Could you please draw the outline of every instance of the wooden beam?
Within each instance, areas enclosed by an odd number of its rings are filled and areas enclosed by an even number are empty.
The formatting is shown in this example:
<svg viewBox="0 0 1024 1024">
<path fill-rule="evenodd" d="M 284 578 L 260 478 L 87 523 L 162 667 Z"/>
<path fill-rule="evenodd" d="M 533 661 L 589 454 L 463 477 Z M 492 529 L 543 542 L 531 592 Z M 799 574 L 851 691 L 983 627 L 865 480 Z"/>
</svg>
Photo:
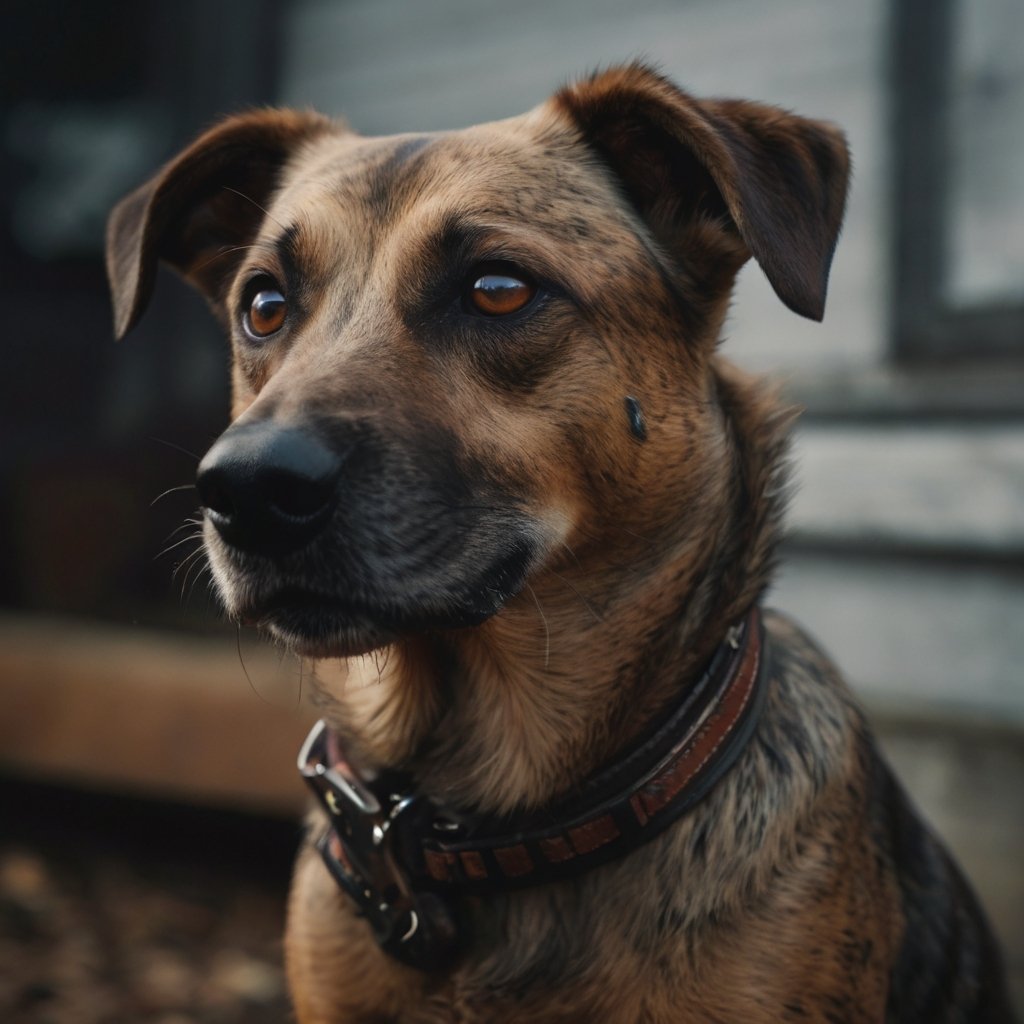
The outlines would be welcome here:
<svg viewBox="0 0 1024 1024">
<path fill-rule="evenodd" d="M 244 668 L 233 637 L 202 639 L 143 629 L 109 627 L 69 619 L 0 616 L 0 685 L 5 699 L 0 724 L 0 770 L 79 785 L 151 793 L 155 795 L 275 813 L 300 814 L 305 802 L 305 790 L 295 769 L 295 756 L 315 715 L 299 701 L 299 663 L 266 647 L 244 652 Z"/>
</svg>

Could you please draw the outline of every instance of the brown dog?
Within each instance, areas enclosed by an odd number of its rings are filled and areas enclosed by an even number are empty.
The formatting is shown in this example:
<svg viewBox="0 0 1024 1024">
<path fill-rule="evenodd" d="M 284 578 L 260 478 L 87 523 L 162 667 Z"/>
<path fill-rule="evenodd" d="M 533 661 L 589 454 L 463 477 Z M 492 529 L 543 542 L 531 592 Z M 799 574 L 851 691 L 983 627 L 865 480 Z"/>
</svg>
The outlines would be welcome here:
<svg viewBox="0 0 1024 1024">
<path fill-rule="evenodd" d="M 458 132 L 368 139 L 313 114 L 265 110 L 230 119 L 206 134 L 113 212 L 107 250 L 119 337 L 141 317 L 162 258 L 204 291 L 232 336 L 235 421 L 203 460 L 199 476 L 209 558 L 229 615 L 261 626 L 298 652 L 323 659 L 318 697 L 329 728 L 310 738 L 301 766 L 325 803 L 296 869 L 287 936 L 287 967 L 300 1022 L 558 1021 L 562 1022 L 1005 1021 L 1012 1017 L 988 927 L 955 866 L 916 818 L 876 752 L 857 707 L 827 659 L 785 618 L 753 612 L 769 579 L 779 529 L 789 411 L 715 352 L 735 274 L 751 255 L 792 310 L 819 320 L 846 193 L 848 153 L 837 129 L 751 102 L 694 100 L 643 66 L 598 74 L 521 117 Z"/>
</svg>

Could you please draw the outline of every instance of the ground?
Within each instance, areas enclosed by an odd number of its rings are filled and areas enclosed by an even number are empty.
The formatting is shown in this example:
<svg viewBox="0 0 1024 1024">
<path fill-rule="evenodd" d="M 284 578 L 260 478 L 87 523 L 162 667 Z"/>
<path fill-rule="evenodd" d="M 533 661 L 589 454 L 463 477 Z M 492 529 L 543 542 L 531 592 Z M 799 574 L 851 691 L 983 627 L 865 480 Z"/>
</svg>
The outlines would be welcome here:
<svg viewBox="0 0 1024 1024">
<path fill-rule="evenodd" d="M 64 789 L 6 782 L 0 791 L 5 823 L 0 848 L 0 1019 L 9 1024 L 274 1024 L 290 1019 L 281 963 L 284 899 L 298 827 L 278 821 L 91 796 Z"/>
</svg>

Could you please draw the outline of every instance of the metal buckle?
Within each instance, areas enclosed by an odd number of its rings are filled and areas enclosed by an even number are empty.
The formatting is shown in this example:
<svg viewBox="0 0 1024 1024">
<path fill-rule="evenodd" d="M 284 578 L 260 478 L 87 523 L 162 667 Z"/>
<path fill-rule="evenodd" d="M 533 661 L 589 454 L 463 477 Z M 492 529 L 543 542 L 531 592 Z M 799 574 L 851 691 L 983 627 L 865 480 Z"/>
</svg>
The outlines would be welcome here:
<svg viewBox="0 0 1024 1024">
<path fill-rule="evenodd" d="M 324 807 L 332 827 L 317 841 L 317 847 L 333 877 L 367 919 L 381 948 L 403 962 L 424 969 L 436 969 L 449 961 L 456 949 L 456 928 L 451 910 L 435 893 L 418 891 L 398 860 L 399 836 L 426 813 L 421 800 L 414 795 L 392 794 L 381 799 L 346 763 L 330 764 L 327 755 L 327 725 L 321 720 L 313 727 L 298 756 L 298 770 Z"/>
</svg>

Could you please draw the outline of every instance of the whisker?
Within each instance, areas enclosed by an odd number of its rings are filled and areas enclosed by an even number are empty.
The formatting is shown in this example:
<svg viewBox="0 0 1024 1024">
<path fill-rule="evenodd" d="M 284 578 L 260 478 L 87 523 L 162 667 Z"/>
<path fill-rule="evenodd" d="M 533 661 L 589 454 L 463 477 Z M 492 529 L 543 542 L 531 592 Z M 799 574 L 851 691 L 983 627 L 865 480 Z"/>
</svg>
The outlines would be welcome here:
<svg viewBox="0 0 1024 1024">
<path fill-rule="evenodd" d="M 249 196 L 234 188 L 223 184 L 222 188 L 237 195 L 251 204 L 263 213 L 265 216 L 276 224 L 284 231 L 288 230 L 278 219 L 274 217 L 262 206 Z"/>
<path fill-rule="evenodd" d="M 193 563 L 204 551 L 203 545 L 199 544 L 189 553 L 174 567 L 174 576 L 185 570 L 186 567 Z M 186 539 L 199 539 L 194 536 Z"/>
<path fill-rule="evenodd" d="M 195 489 L 196 484 L 188 483 L 168 488 L 151 501 L 150 506 L 152 507 L 163 498 L 173 493 L 191 489 Z"/>
<path fill-rule="evenodd" d="M 580 600 L 599 624 L 603 623 L 603 619 L 593 607 L 591 604 L 570 581 L 553 569 L 548 568 L 547 571 L 563 582 Z"/>
<path fill-rule="evenodd" d="M 201 456 L 173 442 L 150 435 L 149 440 L 163 445 L 190 457 L 198 463 L 201 459 Z"/>
<path fill-rule="evenodd" d="M 273 707 L 270 701 L 263 697 L 255 686 L 247 669 L 243 658 L 241 643 L 241 622 L 236 623 L 236 647 L 240 664 L 247 680 L 250 688 L 260 701 Z"/>
<path fill-rule="evenodd" d="M 578 568 L 582 570 L 584 568 L 575 552 L 569 544 L 563 541 L 559 544 L 569 555 L 573 560 Z"/>
<path fill-rule="evenodd" d="M 171 531 L 164 540 L 164 544 L 168 542 L 183 530 L 199 527 L 203 526 L 203 519 L 186 518 L 182 523 Z M 194 535 L 199 536 L 198 532 Z"/>
<path fill-rule="evenodd" d="M 173 578 L 176 578 L 180 573 L 182 580 L 179 599 L 183 604 L 186 602 L 185 590 L 188 585 L 188 581 L 193 569 L 198 565 L 200 568 L 200 576 L 204 565 L 202 556 L 204 548 L 200 547 L 191 553 L 176 567 Z"/>
<path fill-rule="evenodd" d="M 189 587 L 188 592 L 183 603 L 187 604 L 191 599 L 192 594 L 197 584 L 203 579 L 204 575 L 209 574 L 212 582 L 212 569 L 207 562 L 200 565 L 199 570 L 195 575 Z"/>
<path fill-rule="evenodd" d="M 544 665 L 545 669 L 549 668 L 550 662 L 550 631 L 547 619 L 542 609 L 538 598 L 532 586 L 526 583 L 526 587 L 532 596 L 545 631 L 545 660 Z"/>
<path fill-rule="evenodd" d="M 155 556 L 153 560 L 155 561 L 174 550 L 182 545 L 191 541 L 202 540 L 202 533 L 198 531 L 189 535 L 166 547 Z"/>
<path fill-rule="evenodd" d="M 227 247 L 223 247 L 214 254 L 197 266 L 191 273 L 197 273 L 205 268 L 218 259 L 236 252 L 243 251 L 252 248 L 267 247 L 261 242 L 251 243 L 251 244 Z M 230 191 L 236 191 L 231 188 Z"/>
<path fill-rule="evenodd" d="M 645 536 L 620 525 L 616 527 L 623 533 L 635 539 L 640 541 L 652 549 L 657 547 L 659 542 L 656 538 Z"/>
</svg>

